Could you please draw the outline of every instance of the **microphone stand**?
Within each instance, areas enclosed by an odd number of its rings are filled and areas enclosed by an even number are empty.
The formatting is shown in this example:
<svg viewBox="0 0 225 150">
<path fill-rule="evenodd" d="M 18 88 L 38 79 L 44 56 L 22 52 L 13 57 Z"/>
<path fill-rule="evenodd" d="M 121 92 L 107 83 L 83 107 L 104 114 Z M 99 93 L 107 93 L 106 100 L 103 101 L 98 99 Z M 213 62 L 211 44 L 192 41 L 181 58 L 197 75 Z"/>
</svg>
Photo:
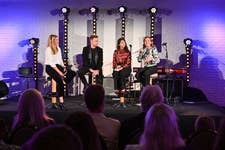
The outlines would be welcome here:
<svg viewBox="0 0 225 150">
<path fill-rule="evenodd" d="M 169 72 L 166 72 L 166 97 L 165 98 L 167 103 L 169 104 L 170 103 L 169 96 Z M 168 56 L 167 43 L 162 43 L 162 47 L 163 45 L 165 52 L 166 50 L 166 57 L 165 55 L 166 58 L 167 63 L 168 61 Z M 168 67 L 169 68 L 167 64 L 166 63 L 165 71 L 168 71 Z"/>
<path fill-rule="evenodd" d="M 129 97 L 128 95 L 129 99 L 128 97 L 129 101 L 131 98 L 131 89 L 133 82 L 133 76 L 132 72 L 133 74 L 132 61 L 132 46 L 133 45 L 129 44 L 130 50 L 130 55 L 131 61 L 130 65 L 131 69 L 131 73 L 129 77 L 129 86 L 128 84 L 129 92 Z"/>
</svg>

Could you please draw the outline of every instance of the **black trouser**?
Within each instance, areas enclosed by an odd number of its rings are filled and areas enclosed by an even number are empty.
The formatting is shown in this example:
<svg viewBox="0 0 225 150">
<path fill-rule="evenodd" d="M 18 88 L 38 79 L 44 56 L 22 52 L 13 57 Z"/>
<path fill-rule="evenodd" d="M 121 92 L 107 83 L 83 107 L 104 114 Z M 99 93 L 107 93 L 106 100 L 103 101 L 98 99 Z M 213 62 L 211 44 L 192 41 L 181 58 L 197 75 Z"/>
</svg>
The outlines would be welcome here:
<svg viewBox="0 0 225 150">
<path fill-rule="evenodd" d="M 56 72 L 54 68 L 53 69 L 50 65 L 46 65 L 46 73 L 52 78 L 54 79 L 52 80 L 55 80 L 57 85 L 56 88 L 57 86 L 57 91 L 58 97 L 64 96 L 64 86 L 62 77 Z M 71 70 L 67 70 L 66 76 L 67 77 L 63 80 L 67 83 L 71 82 L 74 77 L 76 74 L 75 72 Z M 64 68 L 61 66 L 57 64 L 56 63 L 56 67 L 62 72 L 64 72 Z"/>
<path fill-rule="evenodd" d="M 91 68 L 86 67 L 82 67 L 78 72 L 79 77 L 84 85 L 85 87 L 86 85 L 87 87 L 88 83 L 85 77 L 85 74 L 89 73 L 90 74 L 89 77 L 89 84 L 91 84 L 92 80 L 91 82 L 92 75 L 90 71 L 88 70 Z M 96 82 L 97 84 L 101 84 L 102 86 L 103 82 L 103 77 L 102 70 L 99 70 L 99 75 L 96 76 Z M 96 70 L 98 70 L 97 68 Z"/>
<path fill-rule="evenodd" d="M 138 81 L 140 81 L 143 86 L 148 85 L 150 81 L 150 75 L 156 73 L 157 71 L 157 66 L 153 66 L 151 67 L 146 67 L 142 68 L 139 70 L 138 71 L 135 76 Z"/>
<path fill-rule="evenodd" d="M 125 87 L 126 81 L 125 81 L 128 76 L 129 78 L 129 76 L 131 72 L 131 68 L 129 67 L 127 67 L 119 71 L 113 71 L 114 85 L 114 89 L 116 90 L 120 90 L 125 89 Z"/>
</svg>

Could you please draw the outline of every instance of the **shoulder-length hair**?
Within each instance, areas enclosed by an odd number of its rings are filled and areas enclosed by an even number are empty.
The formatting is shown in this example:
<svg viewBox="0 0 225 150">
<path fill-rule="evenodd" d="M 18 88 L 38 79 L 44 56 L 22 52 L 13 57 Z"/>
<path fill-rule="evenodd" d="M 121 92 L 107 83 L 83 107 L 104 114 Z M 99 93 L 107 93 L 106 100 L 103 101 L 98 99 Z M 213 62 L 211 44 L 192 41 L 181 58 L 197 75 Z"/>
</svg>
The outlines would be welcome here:
<svg viewBox="0 0 225 150">
<path fill-rule="evenodd" d="M 46 125 L 46 122 L 53 121 L 53 119 L 47 116 L 45 111 L 44 100 L 41 94 L 38 90 L 34 89 L 28 89 L 20 96 L 19 101 L 18 108 L 18 112 L 16 116 L 15 120 L 13 124 L 13 128 L 17 126 L 19 124 L 25 122 L 35 125 L 39 127 Z"/>
<path fill-rule="evenodd" d="M 154 43 L 153 38 L 154 37 L 149 36 L 145 36 L 143 40 L 143 49 L 146 48 L 145 41 L 147 38 L 151 40 L 152 42 L 151 47 L 155 46 L 154 45 L 153 41 Z"/>
<path fill-rule="evenodd" d="M 145 118 L 145 122 L 144 131 L 142 135 L 140 143 L 142 148 L 142 150 L 173 150 L 177 148 L 181 147 L 185 145 L 183 140 L 180 135 L 180 133 L 178 127 L 176 115 L 173 109 L 169 106 L 165 104 L 161 103 L 157 104 L 154 104 L 149 110 Z"/>
<path fill-rule="evenodd" d="M 151 106 L 155 104 L 156 103 L 162 103 L 164 102 L 164 98 L 161 88 L 157 85 L 148 85 L 144 87 L 141 93 L 140 99 L 139 99 L 141 103 L 141 108 L 142 112 L 147 112 Z"/>
<path fill-rule="evenodd" d="M 47 46 L 51 48 L 52 54 L 56 54 L 58 51 L 58 47 L 55 43 L 55 41 L 54 43 L 55 39 L 59 36 L 52 34 L 50 35 L 49 36 L 48 41 L 48 45 Z"/>
<path fill-rule="evenodd" d="M 125 47 L 124 48 L 125 52 L 129 52 L 129 51 L 125 38 L 119 38 L 117 41 L 117 50 L 120 50 L 120 42 L 123 41 L 125 42 Z"/>
<path fill-rule="evenodd" d="M 69 117 L 65 120 L 65 124 L 72 128 L 80 137 L 83 144 L 83 149 L 86 150 L 92 149 L 93 150 L 97 150 L 101 149 L 100 137 L 93 121 L 90 115 L 84 112 L 78 111 L 79 112 L 75 112 L 69 115 Z"/>
</svg>

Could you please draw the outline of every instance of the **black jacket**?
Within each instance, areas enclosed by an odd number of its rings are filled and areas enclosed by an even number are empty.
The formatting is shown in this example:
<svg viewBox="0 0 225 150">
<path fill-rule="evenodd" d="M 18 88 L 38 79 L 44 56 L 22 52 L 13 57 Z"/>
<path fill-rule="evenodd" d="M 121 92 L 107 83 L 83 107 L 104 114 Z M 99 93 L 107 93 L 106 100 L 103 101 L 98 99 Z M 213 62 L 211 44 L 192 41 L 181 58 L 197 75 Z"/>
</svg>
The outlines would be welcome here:
<svg viewBox="0 0 225 150">
<path fill-rule="evenodd" d="M 99 47 L 96 47 L 96 53 L 94 54 L 94 58 L 91 57 L 93 57 L 91 47 L 89 46 L 87 46 L 83 48 L 82 57 L 83 55 L 83 67 L 85 67 L 93 69 L 102 70 L 103 62 L 103 49 Z M 94 64 L 93 62 L 92 59 L 93 60 L 95 60 Z"/>
</svg>

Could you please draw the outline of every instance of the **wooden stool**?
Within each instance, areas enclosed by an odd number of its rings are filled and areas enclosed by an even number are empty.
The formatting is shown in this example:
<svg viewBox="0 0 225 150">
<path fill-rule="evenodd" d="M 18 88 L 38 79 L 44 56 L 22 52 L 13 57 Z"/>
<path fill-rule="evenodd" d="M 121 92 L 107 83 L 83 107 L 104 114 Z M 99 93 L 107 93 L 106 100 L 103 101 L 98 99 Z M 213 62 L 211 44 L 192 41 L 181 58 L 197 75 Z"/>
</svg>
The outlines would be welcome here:
<svg viewBox="0 0 225 150">
<path fill-rule="evenodd" d="M 51 101 L 52 103 L 56 103 L 56 91 L 57 93 L 56 85 L 56 81 L 53 79 L 51 79 L 51 83 L 52 81 L 51 86 L 51 90 L 52 94 Z"/>
<path fill-rule="evenodd" d="M 158 73 L 153 73 L 155 74 L 151 74 L 150 77 L 149 84 L 152 85 L 153 83 L 152 84 L 153 80 L 154 79 L 158 78 Z"/>
</svg>

